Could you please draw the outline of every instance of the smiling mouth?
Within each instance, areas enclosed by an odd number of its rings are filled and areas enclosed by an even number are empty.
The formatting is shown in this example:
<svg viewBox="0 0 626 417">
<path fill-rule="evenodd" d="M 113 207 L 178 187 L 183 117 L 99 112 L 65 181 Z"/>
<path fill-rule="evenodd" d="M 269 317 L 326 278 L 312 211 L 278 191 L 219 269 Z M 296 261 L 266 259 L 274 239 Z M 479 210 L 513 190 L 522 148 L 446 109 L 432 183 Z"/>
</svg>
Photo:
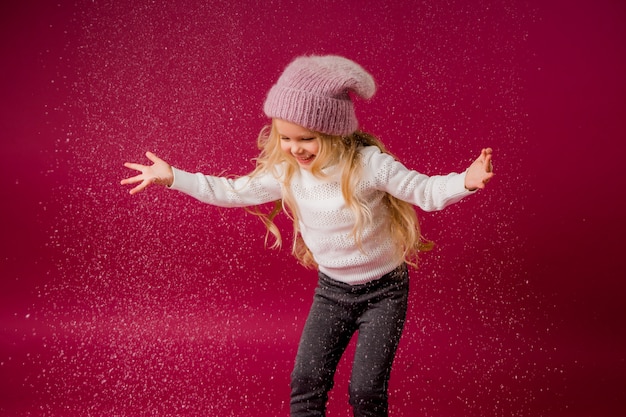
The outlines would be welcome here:
<svg viewBox="0 0 626 417">
<path fill-rule="evenodd" d="M 311 155 L 307 157 L 295 157 L 296 160 L 301 163 L 306 164 L 312 162 L 315 157 L 315 155 Z"/>
</svg>

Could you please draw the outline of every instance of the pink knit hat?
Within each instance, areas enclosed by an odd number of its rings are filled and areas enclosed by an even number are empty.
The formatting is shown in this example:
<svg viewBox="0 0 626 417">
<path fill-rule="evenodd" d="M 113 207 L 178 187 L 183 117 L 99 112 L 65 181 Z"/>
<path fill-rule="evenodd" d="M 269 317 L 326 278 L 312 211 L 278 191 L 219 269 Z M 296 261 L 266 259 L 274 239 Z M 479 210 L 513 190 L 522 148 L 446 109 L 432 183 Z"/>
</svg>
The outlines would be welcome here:
<svg viewBox="0 0 626 417">
<path fill-rule="evenodd" d="M 311 130 L 332 135 L 347 135 L 352 133 L 358 128 L 354 105 L 348 92 L 353 92 L 365 99 L 369 99 L 374 95 L 376 87 L 372 76 L 356 63 L 340 56 L 326 55 L 328 56 L 304 56 L 296 58 L 286 68 L 276 83 L 270 90 L 264 105 L 264 112 L 268 117 L 282 119 L 299 125 Z"/>
</svg>

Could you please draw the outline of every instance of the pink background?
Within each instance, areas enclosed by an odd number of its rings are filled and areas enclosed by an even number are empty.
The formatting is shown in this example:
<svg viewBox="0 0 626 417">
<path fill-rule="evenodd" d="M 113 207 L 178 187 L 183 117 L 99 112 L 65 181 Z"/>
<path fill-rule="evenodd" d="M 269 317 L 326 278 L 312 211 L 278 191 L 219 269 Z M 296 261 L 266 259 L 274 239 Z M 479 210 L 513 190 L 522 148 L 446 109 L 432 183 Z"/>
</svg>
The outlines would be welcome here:
<svg viewBox="0 0 626 417">
<path fill-rule="evenodd" d="M 181 169 L 242 175 L 251 169 L 256 135 L 266 121 L 261 110 L 266 92 L 292 57 L 307 53 L 336 53 L 357 60 L 375 76 L 379 89 L 373 100 L 356 102 L 362 128 L 378 135 L 409 166 L 431 175 L 464 169 L 484 145 L 494 147 L 496 176 L 489 189 L 439 213 L 420 213 L 425 234 L 437 244 L 412 274 L 409 318 L 391 379 L 391 413 L 400 416 L 626 416 L 625 256 L 624 135 L 626 116 L 626 5 L 620 1 L 475 1 L 433 0 L 393 2 L 355 1 L 93 1 L 24 2 L 1 6 L 1 147 L 0 354 L 0 416 L 288 416 L 289 374 L 315 282 L 315 273 L 298 267 L 287 251 L 264 251 L 262 224 L 240 210 L 217 209 L 160 188 L 130 198 L 118 181 L 128 174 L 123 161 L 145 161 L 144 152 L 150 149 Z M 327 415 L 346 417 L 350 351 L 339 368 Z M 290 226 L 284 217 L 279 222 L 288 236 Z"/>
</svg>

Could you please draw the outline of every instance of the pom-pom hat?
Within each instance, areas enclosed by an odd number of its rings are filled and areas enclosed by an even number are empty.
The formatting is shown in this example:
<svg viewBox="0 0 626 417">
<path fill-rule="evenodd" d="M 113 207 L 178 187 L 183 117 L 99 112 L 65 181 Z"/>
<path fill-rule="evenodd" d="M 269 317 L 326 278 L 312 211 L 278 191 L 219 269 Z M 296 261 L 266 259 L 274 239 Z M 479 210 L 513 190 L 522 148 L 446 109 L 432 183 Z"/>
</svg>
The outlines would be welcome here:
<svg viewBox="0 0 626 417">
<path fill-rule="evenodd" d="M 349 135 L 357 129 L 358 125 L 353 102 L 349 93 L 354 93 L 363 98 L 368 99 L 374 95 L 376 87 L 372 76 L 356 63 L 344 57 L 328 55 L 326 56 L 302 56 L 295 59 L 287 66 L 275 85 L 270 90 L 264 105 L 264 112 L 268 117 L 282 119 L 299 125 L 311 130 L 331 135 Z"/>
</svg>

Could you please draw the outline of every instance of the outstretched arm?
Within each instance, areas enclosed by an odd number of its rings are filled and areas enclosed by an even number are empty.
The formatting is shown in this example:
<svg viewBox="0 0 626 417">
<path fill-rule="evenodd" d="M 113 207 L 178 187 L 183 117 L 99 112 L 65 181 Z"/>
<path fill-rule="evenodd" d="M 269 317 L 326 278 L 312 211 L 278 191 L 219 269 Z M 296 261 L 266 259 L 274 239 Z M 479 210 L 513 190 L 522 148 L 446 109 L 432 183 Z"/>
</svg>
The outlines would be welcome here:
<svg viewBox="0 0 626 417">
<path fill-rule="evenodd" d="M 121 180 L 121 185 L 133 184 L 140 183 L 130 190 L 130 194 L 134 194 L 140 192 L 151 184 L 163 185 L 168 187 L 172 185 L 174 177 L 172 167 L 166 162 L 150 152 L 146 152 L 146 157 L 154 163 L 151 165 L 144 165 L 133 163 L 125 163 L 124 166 L 131 169 L 142 172 L 141 174 Z"/>
<path fill-rule="evenodd" d="M 465 179 L 465 188 L 471 191 L 478 189 L 483 189 L 485 186 L 493 176 L 492 154 L 493 152 L 491 148 L 486 148 L 481 151 L 479 156 L 468 168 Z"/>
</svg>

